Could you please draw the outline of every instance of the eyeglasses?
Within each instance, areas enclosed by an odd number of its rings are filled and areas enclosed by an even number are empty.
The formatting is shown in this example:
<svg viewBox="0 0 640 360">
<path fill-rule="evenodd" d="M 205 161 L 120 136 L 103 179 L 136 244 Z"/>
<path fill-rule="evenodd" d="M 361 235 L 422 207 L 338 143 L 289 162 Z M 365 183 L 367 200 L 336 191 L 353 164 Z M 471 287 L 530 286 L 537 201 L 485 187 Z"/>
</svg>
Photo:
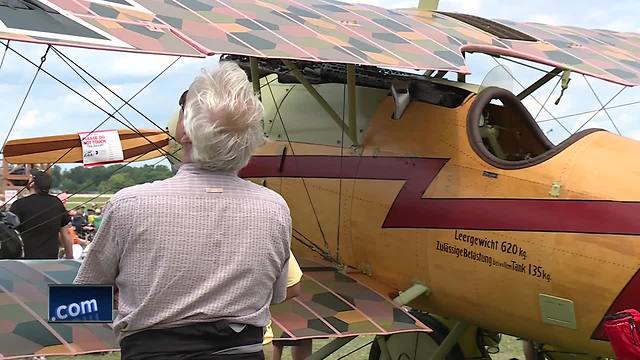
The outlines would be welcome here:
<svg viewBox="0 0 640 360">
<path fill-rule="evenodd" d="M 187 90 L 183 92 L 179 99 L 179 106 L 182 108 L 184 108 L 188 91 L 189 90 Z"/>
</svg>

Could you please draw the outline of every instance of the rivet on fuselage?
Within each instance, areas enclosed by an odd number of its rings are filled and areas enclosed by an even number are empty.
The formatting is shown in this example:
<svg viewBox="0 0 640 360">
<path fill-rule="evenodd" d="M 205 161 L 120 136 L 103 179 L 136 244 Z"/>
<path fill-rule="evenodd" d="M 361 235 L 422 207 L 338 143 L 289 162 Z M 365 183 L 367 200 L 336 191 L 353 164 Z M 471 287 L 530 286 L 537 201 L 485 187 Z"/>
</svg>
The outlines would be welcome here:
<svg viewBox="0 0 640 360">
<path fill-rule="evenodd" d="M 551 189 L 549 193 L 550 196 L 555 197 L 559 197 L 561 188 L 561 185 L 559 181 L 554 181 L 551 187 Z"/>
</svg>

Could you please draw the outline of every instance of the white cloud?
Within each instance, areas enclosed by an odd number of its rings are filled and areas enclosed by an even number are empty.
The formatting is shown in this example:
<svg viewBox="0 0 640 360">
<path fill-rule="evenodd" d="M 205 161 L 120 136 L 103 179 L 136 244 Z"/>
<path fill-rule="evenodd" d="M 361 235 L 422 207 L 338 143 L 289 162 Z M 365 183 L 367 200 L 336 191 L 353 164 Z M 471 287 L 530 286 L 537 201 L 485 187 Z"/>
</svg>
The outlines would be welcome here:
<svg viewBox="0 0 640 360">
<path fill-rule="evenodd" d="M 440 1 L 439 9 L 449 8 L 454 9 L 455 13 L 456 12 L 471 14 L 477 14 L 481 9 L 483 5 L 483 1 L 475 0 L 449 0 L 447 1 Z M 413 3 L 417 5 L 417 1 Z"/>
<path fill-rule="evenodd" d="M 18 118 L 15 129 L 19 131 L 31 131 L 41 127 L 46 127 L 55 123 L 59 118 L 58 112 L 48 111 L 43 111 L 36 109 L 27 111 L 23 116 Z"/>
<path fill-rule="evenodd" d="M 136 54 L 124 53 L 118 55 L 113 61 L 107 64 L 106 72 L 114 73 L 120 76 L 132 76 L 143 77 L 154 76 L 167 67 L 170 63 L 174 61 L 175 57 L 141 54 Z"/>
<path fill-rule="evenodd" d="M 14 117 L 13 117 L 8 121 L 2 123 L 0 134 L 0 141 L 4 141 L 11 128 L 11 131 L 8 138 L 9 140 L 14 139 L 28 137 L 43 136 L 50 135 L 50 127 L 54 124 L 59 121 L 59 117 L 58 113 L 50 111 L 43 111 L 36 109 L 30 109 L 32 110 L 23 111 L 16 121 L 12 130 L 11 127 Z"/>
<path fill-rule="evenodd" d="M 553 15 L 547 14 L 536 14 L 532 16 L 531 17 L 530 22 L 534 22 L 539 23 L 551 25 L 561 25 L 562 23 L 558 17 Z"/>
<path fill-rule="evenodd" d="M 111 110 L 111 108 L 107 102 L 107 101 L 117 107 L 121 101 L 113 93 L 101 86 L 94 86 L 95 90 L 85 85 L 79 93 L 83 96 L 106 110 Z M 79 95 L 69 91 L 63 98 L 63 102 L 65 106 L 70 106 L 89 105 L 96 111 L 100 111 L 85 99 Z M 123 97 L 122 93 L 125 88 L 134 87 L 129 84 L 105 84 L 115 93 Z M 118 101 L 118 105 L 114 103 Z"/>
<path fill-rule="evenodd" d="M 39 119 L 40 111 L 38 110 L 30 110 L 24 115 L 18 119 L 16 126 L 19 129 L 26 130 L 33 129 L 36 125 L 40 124 L 44 125 L 41 120 L 39 123 Z"/>
</svg>

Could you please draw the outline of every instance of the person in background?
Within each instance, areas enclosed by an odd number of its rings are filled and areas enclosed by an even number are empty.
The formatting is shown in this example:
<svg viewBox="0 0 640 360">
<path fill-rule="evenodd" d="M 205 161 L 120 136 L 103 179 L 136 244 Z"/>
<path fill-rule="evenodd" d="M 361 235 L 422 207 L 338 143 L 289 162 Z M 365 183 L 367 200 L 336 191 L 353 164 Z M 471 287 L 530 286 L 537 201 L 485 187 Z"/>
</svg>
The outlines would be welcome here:
<svg viewBox="0 0 640 360">
<path fill-rule="evenodd" d="M 293 347 L 292 352 L 292 360 L 303 360 L 310 356 L 312 351 L 312 339 L 294 340 L 273 340 L 273 332 L 270 321 L 265 332 L 263 343 L 265 349 L 266 357 L 275 360 L 281 360 L 284 346 L 289 346 Z M 300 282 L 303 274 L 293 254 L 294 253 L 290 253 L 289 262 L 287 284 L 287 299 L 299 296 L 301 292 L 301 286 Z"/>
<path fill-rule="evenodd" d="M 83 233 L 83 227 L 87 225 L 87 221 L 86 223 L 82 212 L 84 208 L 80 208 L 80 210 L 71 210 L 70 214 L 72 214 L 71 217 L 72 225 L 75 229 L 76 233 L 81 234 Z"/>
<path fill-rule="evenodd" d="M 20 224 L 17 228 L 23 240 L 25 259 L 58 259 L 59 238 L 65 250 L 66 258 L 73 258 L 72 247 L 72 240 L 67 229 L 71 220 L 61 200 L 57 197 L 49 194 L 52 183 L 51 176 L 44 171 L 33 171 L 27 185 L 30 195 L 16 200 L 10 207 L 10 211 L 20 218 Z"/>
<path fill-rule="evenodd" d="M 72 240 L 73 244 L 78 244 L 84 247 L 89 243 L 88 241 L 79 237 L 72 226 L 68 226 L 67 228 L 70 236 Z"/>
<path fill-rule="evenodd" d="M 113 284 L 118 290 L 118 313 L 112 325 L 120 346 L 122 359 L 178 359 L 193 358 L 246 360 L 263 358 L 263 331 L 270 318 L 269 305 L 285 301 L 292 226 L 289 208 L 284 199 L 276 192 L 238 177 L 238 172 L 247 165 L 254 151 L 265 142 L 262 124 L 264 110 L 244 71 L 235 63 L 222 61 L 217 68 L 199 75 L 179 100 L 180 110 L 176 136 L 183 149 L 182 164 L 174 177 L 123 189 L 114 194 L 104 209 L 102 222 L 73 283 L 80 284 Z M 189 239 L 188 251 L 175 243 L 179 239 Z M 208 215 L 205 217 L 193 216 L 194 212 Z"/>
<path fill-rule="evenodd" d="M 72 241 L 73 245 L 77 245 L 75 244 L 81 245 L 83 249 L 90 243 L 87 240 L 80 238 L 75 231 L 73 226 L 67 226 L 66 228 Z M 66 254 L 66 253 L 65 249 L 60 249 L 59 253 L 59 257 L 61 257 L 61 255 Z"/>
<path fill-rule="evenodd" d="M 95 216 L 95 211 L 94 209 L 90 209 L 86 212 L 88 213 L 87 220 L 88 225 L 92 225 L 92 227 L 94 222 Z"/>
<path fill-rule="evenodd" d="M 99 207 L 96 209 L 95 216 L 93 222 L 94 227 L 96 232 L 98 231 L 102 221 L 102 209 L 103 208 Z"/>
<path fill-rule="evenodd" d="M 62 192 L 57 195 L 57 196 L 61 201 L 65 207 L 66 207 L 69 196 L 68 192 L 65 188 Z"/>
<path fill-rule="evenodd" d="M 79 210 L 79 214 L 82 216 L 84 224 L 88 224 L 88 214 L 87 209 L 85 206 L 81 206 Z"/>
</svg>

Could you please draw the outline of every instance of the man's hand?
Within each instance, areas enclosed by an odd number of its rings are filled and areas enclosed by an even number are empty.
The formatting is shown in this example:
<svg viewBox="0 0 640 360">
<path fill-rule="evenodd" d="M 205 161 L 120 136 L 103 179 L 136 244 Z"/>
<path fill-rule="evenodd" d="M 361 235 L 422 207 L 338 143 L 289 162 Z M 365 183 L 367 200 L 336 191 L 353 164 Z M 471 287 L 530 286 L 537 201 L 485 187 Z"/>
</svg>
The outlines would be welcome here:
<svg viewBox="0 0 640 360">
<path fill-rule="evenodd" d="M 298 297 L 301 293 L 301 284 L 299 283 L 287 288 L 287 292 L 286 299 L 287 300 L 294 297 Z"/>
</svg>

